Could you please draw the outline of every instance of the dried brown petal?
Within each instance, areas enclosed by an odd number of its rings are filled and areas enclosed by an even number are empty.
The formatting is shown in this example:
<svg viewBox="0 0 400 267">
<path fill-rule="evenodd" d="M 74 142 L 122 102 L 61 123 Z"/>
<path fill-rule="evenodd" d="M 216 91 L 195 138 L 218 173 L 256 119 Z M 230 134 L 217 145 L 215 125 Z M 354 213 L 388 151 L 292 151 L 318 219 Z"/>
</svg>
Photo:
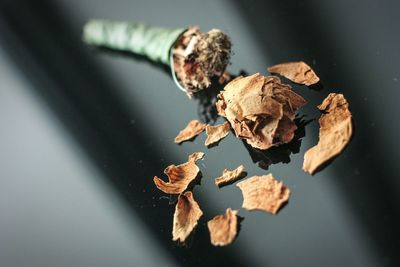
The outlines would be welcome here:
<svg viewBox="0 0 400 267">
<path fill-rule="evenodd" d="M 306 103 L 302 97 L 293 92 L 290 86 L 281 83 L 279 78 L 273 76 L 265 77 L 257 73 L 247 77 L 238 77 L 226 85 L 224 89 L 218 96 L 218 100 L 216 104 L 217 110 L 220 115 L 226 117 L 234 130 L 237 137 L 245 139 L 247 143 L 256 148 L 261 149 L 267 149 L 273 146 L 290 142 L 294 136 L 294 132 L 297 128 L 293 121 L 295 117 L 295 111 Z"/>
<path fill-rule="evenodd" d="M 231 244 L 234 240 L 237 234 L 238 228 L 238 219 L 237 215 L 238 211 L 228 208 L 225 214 L 217 216 L 210 220 L 207 224 L 210 234 L 211 243 L 215 246 L 225 246 Z"/>
<path fill-rule="evenodd" d="M 185 191 L 190 183 L 196 178 L 199 172 L 199 169 L 195 162 L 203 157 L 205 153 L 199 152 L 195 152 L 188 157 L 188 162 L 178 165 L 171 165 L 167 167 L 163 172 L 168 176 L 169 180 L 168 182 L 163 181 L 163 180 L 156 176 L 155 175 L 153 180 L 157 188 L 166 193 L 173 194 L 179 194 Z"/>
<path fill-rule="evenodd" d="M 195 152 L 188 156 L 189 161 L 195 161 L 195 162 L 201 159 L 203 159 L 204 155 L 205 155 L 204 152 Z"/>
<path fill-rule="evenodd" d="M 231 183 L 235 181 L 241 177 L 244 171 L 244 167 L 245 166 L 241 165 L 235 169 L 231 171 L 227 169 L 224 169 L 223 174 L 222 176 L 216 178 L 215 180 L 215 184 L 220 187 Z"/>
<path fill-rule="evenodd" d="M 270 173 L 269 175 L 259 176 L 254 176 L 238 183 L 237 186 L 241 189 L 243 196 L 244 201 L 243 202 L 242 207 L 250 211 L 255 210 L 261 210 L 269 212 L 276 214 L 283 204 L 287 202 L 289 198 L 290 194 L 290 190 L 281 182 L 277 181 Z"/>
<path fill-rule="evenodd" d="M 206 126 L 206 130 L 207 138 L 205 142 L 205 145 L 208 146 L 217 142 L 224 138 L 229 134 L 230 126 L 229 122 L 222 123 L 224 124 L 214 126 L 208 125 Z"/>
<path fill-rule="evenodd" d="M 178 201 L 176 205 L 175 210 L 173 222 L 173 229 L 172 233 L 173 237 L 173 241 L 177 241 L 184 242 L 189 235 L 196 226 L 199 219 L 203 214 L 203 213 L 198 204 L 194 199 L 192 192 L 188 191 L 183 194 L 179 195 Z"/>
<path fill-rule="evenodd" d="M 206 124 L 204 124 L 197 120 L 193 120 L 188 123 L 188 125 L 182 130 L 181 130 L 175 138 L 175 143 L 181 143 L 181 142 L 189 140 L 195 137 L 201 133 L 202 132 L 203 132 L 206 127 Z"/>
<path fill-rule="evenodd" d="M 307 151 L 304 156 L 303 170 L 311 174 L 313 174 L 325 163 L 341 153 L 351 139 L 352 133 L 352 115 L 349 110 L 349 106 L 347 101 L 342 94 L 331 93 L 318 107 L 323 113 L 319 120 L 320 128 L 318 144 Z"/>
<path fill-rule="evenodd" d="M 292 62 L 284 63 L 272 66 L 268 68 L 268 72 L 279 74 L 296 83 L 303 84 L 309 86 L 315 84 L 319 82 L 319 78 L 309 65 L 301 61 L 297 62 Z"/>
</svg>

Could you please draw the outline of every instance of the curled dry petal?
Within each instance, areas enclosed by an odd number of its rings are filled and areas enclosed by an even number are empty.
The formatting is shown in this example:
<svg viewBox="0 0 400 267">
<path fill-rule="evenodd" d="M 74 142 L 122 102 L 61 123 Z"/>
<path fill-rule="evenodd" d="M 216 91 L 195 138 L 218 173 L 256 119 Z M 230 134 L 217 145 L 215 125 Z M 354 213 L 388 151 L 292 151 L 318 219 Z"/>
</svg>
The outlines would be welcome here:
<svg viewBox="0 0 400 267">
<path fill-rule="evenodd" d="M 349 109 L 349 104 L 342 94 L 331 93 L 318 107 L 323 113 L 319 120 L 320 128 L 318 144 L 307 151 L 304 156 L 303 170 L 313 175 L 322 165 L 341 153 L 351 139 L 353 129 L 352 122 L 352 115 Z"/>
<path fill-rule="evenodd" d="M 292 62 L 284 63 L 272 66 L 268 68 L 268 72 L 279 74 L 296 83 L 303 84 L 309 86 L 318 83 L 320 79 L 319 78 L 309 65 L 304 62 L 300 61 L 298 62 Z"/>
<path fill-rule="evenodd" d="M 200 217 L 204 214 L 203 213 L 198 204 L 194 199 L 192 192 L 187 191 L 179 196 L 178 201 L 176 205 L 175 210 L 173 222 L 173 229 L 172 233 L 173 237 L 173 241 L 177 241 L 184 242 L 196 226 Z"/>
<path fill-rule="evenodd" d="M 216 178 L 215 180 L 215 184 L 219 187 L 229 184 L 239 179 L 243 175 L 244 171 L 244 167 L 245 166 L 241 165 L 235 169 L 231 171 L 227 169 L 224 169 L 223 174 L 222 176 Z"/>
<path fill-rule="evenodd" d="M 238 229 L 238 219 L 237 215 L 238 211 L 228 208 L 225 214 L 217 216 L 210 220 L 207 224 L 210 234 L 211 243 L 215 246 L 225 246 L 231 244 L 234 240 L 237 235 Z"/>
<path fill-rule="evenodd" d="M 201 159 L 203 159 L 204 155 L 205 155 L 204 152 L 195 152 L 188 156 L 189 161 L 193 161 L 195 162 Z"/>
<path fill-rule="evenodd" d="M 206 130 L 207 138 L 205 142 L 205 145 L 208 146 L 218 142 L 229 134 L 230 126 L 229 122 L 222 123 L 224 124 L 214 126 L 208 125 L 206 126 Z"/>
<path fill-rule="evenodd" d="M 169 180 L 168 182 L 163 181 L 163 180 L 156 176 L 154 176 L 153 180 L 157 188 L 166 193 L 171 194 L 179 194 L 185 191 L 190 183 L 196 178 L 199 172 L 199 169 L 195 162 L 200 159 L 204 156 L 204 152 L 195 152 L 188 157 L 188 162 L 178 165 L 171 165 L 165 168 L 164 173 L 168 176 Z"/>
<path fill-rule="evenodd" d="M 255 210 L 261 210 L 272 213 L 272 214 L 276 214 L 283 204 L 287 202 L 289 198 L 290 194 L 290 190 L 281 182 L 277 181 L 270 173 L 269 175 L 259 176 L 254 176 L 243 181 L 238 183 L 237 186 L 241 189 L 243 196 L 243 202 L 242 207 L 250 211 Z"/>
<path fill-rule="evenodd" d="M 261 149 L 266 149 L 284 143 L 290 142 L 294 136 L 294 132 L 297 128 L 293 121 L 295 117 L 295 112 L 306 103 L 305 99 L 298 95 L 291 89 L 290 85 L 282 84 L 279 78 L 273 76 L 265 77 L 257 73 L 247 77 L 238 77 L 226 85 L 224 89 L 218 96 L 218 100 L 216 104 L 217 110 L 220 115 L 226 117 L 234 130 L 237 137 L 245 139 L 247 143 L 256 148 Z"/>
<path fill-rule="evenodd" d="M 184 141 L 191 140 L 202 132 L 203 132 L 206 127 L 206 124 L 204 124 L 197 120 L 193 120 L 188 123 L 188 125 L 182 130 L 181 130 L 175 138 L 175 143 L 180 143 Z"/>
</svg>

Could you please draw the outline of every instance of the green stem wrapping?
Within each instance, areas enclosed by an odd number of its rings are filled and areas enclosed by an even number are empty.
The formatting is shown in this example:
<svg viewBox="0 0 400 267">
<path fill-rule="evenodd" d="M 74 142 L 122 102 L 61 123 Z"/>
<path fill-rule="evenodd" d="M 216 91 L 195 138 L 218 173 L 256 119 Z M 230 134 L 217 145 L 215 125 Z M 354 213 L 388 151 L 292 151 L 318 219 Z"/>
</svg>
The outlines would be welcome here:
<svg viewBox="0 0 400 267">
<path fill-rule="evenodd" d="M 91 20 L 84 26 L 83 39 L 87 44 L 104 47 L 116 50 L 133 52 L 133 53 L 144 56 L 157 63 L 162 63 L 170 66 L 170 57 L 171 49 L 179 37 L 186 29 L 180 28 L 176 29 L 172 29 L 156 27 L 151 27 L 141 23 L 125 22 L 115 22 L 103 20 Z"/>
</svg>

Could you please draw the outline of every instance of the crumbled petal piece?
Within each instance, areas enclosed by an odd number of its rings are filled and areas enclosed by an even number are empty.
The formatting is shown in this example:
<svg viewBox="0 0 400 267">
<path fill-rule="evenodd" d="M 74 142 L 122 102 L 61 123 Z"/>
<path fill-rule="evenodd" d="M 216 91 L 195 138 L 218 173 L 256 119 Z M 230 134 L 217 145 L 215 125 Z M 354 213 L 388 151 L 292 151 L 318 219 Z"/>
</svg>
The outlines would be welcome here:
<svg viewBox="0 0 400 267">
<path fill-rule="evenodd" d="M 222 139 L 226 137 L 229 133 L 230 129 L 230 125 L 229 122 L 225 122 L 225 123 L 218 125 L 214 126 L 208 125 L 206 127 L 207 140 L 206 138 L 205 145 L 208 146 L 214 144 L 218 142 Z"/>
<path fill-rule="evenodd" d="M 283 204 L 287 202 L 289 198 L 290 194 L 290 190 L 281 182 L 277 181 L 270 173 L 269 175 L 259 176 L 254 176 L 238 183 L 237 186 L 241 189 L 243 196 L 243 202 L 242 207 L 250 211 L 255 210 L 261 210 L 272 213 L 272 214 L 276 214 Z"/>
<path fill-rule="evenodd" d="M 237 215 L 238 211 L 228 208 L 225 214 L 217 216 L 210 220 L 207 224 L 210 234 L 211 243 L 215 246 L 225 246 L 231 244 L 234 240 L 237 235 L 238 229 L 238 224 L 239 224 Z"/>
<path fill-rule="evenodd" d="M 166 193 L 171 194 L 179 194 L 185 191 L 190 183 L 196 178 L 199 172 L 199 169 L 195 162 L 200 159 L 204 156 L 204 152 L 195 152 L 188 157 L 188 162 L 178 165 L 171 165 L 165 168 L 164 172 L 168 177 L 170 181 L 166 182 L 158 177 L 154 176 L 153 180 L 157 188 Z"/>
<path fill-rule="evenodd" d="M 191 160 L 196 162 L 197 161 L 201 159 L 203 159 L 204 155 L 205 155 L 204 152 L 196 152 L 192 153 L 188 158 L 190 162 Z"/>
<path fill-rule="evenodd" d="M 235 169 L 231 171 L 227 169 L 224 169 L 223 174 L 222 176 L 216 178 L 215 180 L 215 184 L 219 187 L 229 184 L 233 182 L 242 177 L 242 176 L 244 172 L 244 167 L 245 166 L 241 165 Z"/>
<path fill-rule="evenodd" d="M 298 62 L 292 62 L 284 63 L 272 66 L 268 68 L 269 72 L 281 75 L 294 82 L 308 86 L 318 83 L 320 79 L 319 78 L 309 65 L 304 62 L 300 61 Z"/>
<path fill-rule="evenodd" d="M 323 113 L 319 120 L 320 127 L 318 144 L 307 151 L 304 156 L 303 170 L 311 174 L 313 174 L 325 163 L 341 153 L 349 142 L 351 138 L 353 130 L 352 121 L 352 115 L 349 109 L 349 104 L 342 94 L 331 93 L 318 107 Z"/>
<path fill-rule="evenodd" d="M 194 199 L 192 192 L 188 191 L 183 194 L 179 195 L 175 210 L 173 221 L 173 229 L 172 233 L 173 237 L 173 241 L 177 241 L 184 242 L 196 226 L 200 217 L 204 214 L 203 213 L 198 204 Z"/>
<path fill-rule="evenodd" d="M 298 109 L 303 106 L 306 102 L 301 96 L 296 94 L 291 88 L 290 85 L 282 84 L 279 78 L 274 76 L 264 77 L 258 73 L 247 77 L 238 77 L 226 85 L 223 91 L 220 92 L 216 106 L 219 114 L 227 118 L 235 132 L 236 136 L 243 139 L 253 147 L 260 149 L 267 149 L 271 147 L 290 142 L 294 138 L 294 133 L 297 128 L 294 122 L 295 114 Z"/>
<path fill-rule="evenodd" d="M 204 124 L 197 120 L 191 120 L 185 128 L 178 133 L 178 134 L 175 138 L 175 143 L 180 143 L 184 141 L 191 140 L 202 132 L 203 132 L 206 127 L 206 124 Z"/>
</svg>

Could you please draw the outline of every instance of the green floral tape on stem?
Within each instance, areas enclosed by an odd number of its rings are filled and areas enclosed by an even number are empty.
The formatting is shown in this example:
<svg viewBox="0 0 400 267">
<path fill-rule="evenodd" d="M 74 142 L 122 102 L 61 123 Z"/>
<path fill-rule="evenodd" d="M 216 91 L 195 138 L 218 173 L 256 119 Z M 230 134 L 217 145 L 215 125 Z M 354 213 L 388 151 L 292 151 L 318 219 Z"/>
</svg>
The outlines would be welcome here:
<svg viewBox="0 0 400 267">
<path fill-rule="evenodd" d="M 186 29 L 181 28 L 175 29 L 156 27 L 151 27 L 141 23 L 125 22 L 116 22 L 104 20 L 91 20 L 84 26 L 83 39 L 87 44 L 105 47 L 116 50 L 132 52 L 136 54 L 148 57 L 152 61 L 165 64 L 170 66 L 170 55 L 172 46 L 173 46 L 178 38 Z"/>
</svg>

